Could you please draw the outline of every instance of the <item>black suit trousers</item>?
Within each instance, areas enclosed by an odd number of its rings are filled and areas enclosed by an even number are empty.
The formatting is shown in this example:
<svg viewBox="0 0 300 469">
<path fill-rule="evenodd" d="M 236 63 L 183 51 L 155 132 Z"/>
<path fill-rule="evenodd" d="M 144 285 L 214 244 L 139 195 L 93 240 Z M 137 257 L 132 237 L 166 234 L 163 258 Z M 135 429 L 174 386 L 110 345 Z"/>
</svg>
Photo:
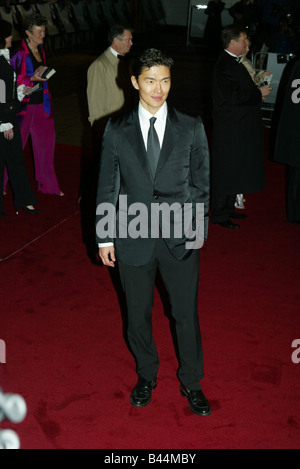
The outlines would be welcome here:
<svg viewBox="0 0 300 469">
<path fill-rule="evenodd" d="M 0 211 L 3 212 L 3 185 L 5 164 L 7 167 L 8 173 L 14 196 L 14 204 L 16 209 L 30 205 L 36 204 L 37 200 L 32 190 L 25 165 L 25 159 L 22 147 L 22 142 L 19 127 L 16 119 L 13 122 L 14 139 L 10 140 L 6 140 L 2 131 L 0 134 Z"/>
<path fill-rule="evenodd" d="M 286 208 L 287 218 L 289 222 L 293 222 L 300 223 L 300 168 L 289 166 L 288 169 L 287 187 L 286 200 Z"/>
<path fill-rule="evenodd" d="M 200 328 L 198 318 L 198 288 L 200 268 L 199 261 L 199 250 L 192 250 L 190 255 L 184 260 L 178 260 L 170 252 L 164 241 L 160 238 L 156 241 L 154 251 L 150 260 L 146 265 L 140 266 L 127 265 L 119 263 L 120 276 L 126 297 L 128 313 L 128 340 L 137 364 L 137 374 L 148 381 L 152 380 L 156 377 L 159 367 L 159 359 L 152 332 L 152 313 L 156 273 L 158 269 L 169 296 L 171 307 L 171 312 L 176 324 L 176 332 L 180 364 L 179 362 L 178 378 L 187 388 L 195 390 L 202 389 L 199 382 L 203 377 L 203 357 Z"/>
<path fill-rule="evenodd" d="M 213 193 L 211 201 L 211 223 L 218 223 L 227 222 L 230 218 L 234 211 L 234 204 L 236 199 L 236 195 L 217 195 Z"/>
</svg>

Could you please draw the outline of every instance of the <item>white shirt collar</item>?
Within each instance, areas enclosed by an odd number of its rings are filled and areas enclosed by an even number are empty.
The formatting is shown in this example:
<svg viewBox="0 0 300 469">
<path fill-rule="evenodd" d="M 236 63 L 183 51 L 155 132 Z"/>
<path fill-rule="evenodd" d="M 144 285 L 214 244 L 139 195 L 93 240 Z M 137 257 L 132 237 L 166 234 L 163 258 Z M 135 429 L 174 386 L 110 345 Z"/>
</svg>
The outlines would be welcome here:
<svg viewBox="0 0 300 469">
<path fill-rule="evenodd" d="M 116 51 L 111 47 L 110 46 L 110 51 L 111 51 L 113 55 L 117 57 L 118 56 L 118 52 Z"/>
<path fill-rule="evenodd" d="M 153 115 L 143 107 L 141 103 L 139 103 L 138 111 L 140 119 L 145 122 L 149 122 L 150 117 L 156 117 L 158 121 L 165 122 L 167 116 L 168 110 L 167 104 L 165 101 L 164 103 L 154 116 Z"/>
<path fill-rule="evenodd" d="M 5 57 L 4 58 L 8 61 L 10 60 L 10 52 L 8 48 L 4 49 L 0 49 L 0 57 L 1 55 Z"/>
<path fill-rule="evenodd" d="M 237 57 L 241 57 L 242 56 L 238 56 L 232 53 L 225 49 L 225 53 L 226 52 L 230 55 L 235 58 Z"/>
<path fill-rule="evenodd" d="M 168 110 L 166 101 L 159 110 L 154 116 L 149 112 L 139 103 L 138 112 L 139 120 L 142 134 L 146 149 L 147 147 L 147 138 L 150 125 L 149 119 L 156 116 L 155 127 L 159 140 L 161 148 L 162 147 L 164 136 L 166 125 Z"/>
</svg>

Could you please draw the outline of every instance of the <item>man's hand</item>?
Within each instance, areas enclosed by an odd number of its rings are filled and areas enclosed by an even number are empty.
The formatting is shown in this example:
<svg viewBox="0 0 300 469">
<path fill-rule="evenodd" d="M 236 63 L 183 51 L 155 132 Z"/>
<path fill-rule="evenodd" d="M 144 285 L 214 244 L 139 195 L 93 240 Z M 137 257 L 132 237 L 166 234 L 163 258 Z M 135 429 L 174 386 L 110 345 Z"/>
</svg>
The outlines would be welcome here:
<svg viewBox="0 0 300 469">
<path fill-rule="evenodd" d="M 114 246 L 110 246 L 106 247 L 103 247 L 99 248 L 99 256 L 102 261 L 103 265 L 111 267 L 112 267 L 116 266 L 114 264 L 116 260 Z"/>
<path fill-rule="evenodd" d="M 259 89 L 260 90 L 262 94 L 262 98 L 263 100 L 268 96 L 270 95 L 272 88 L 270 85 L 263 85 L 265 86 L 260 86 Z"/>
<path fill-rule="evenodd" d="M 11 130 L 7 130 L 3 132 L 4 136 L 4 138 L 8 140 L 12 140 L 14 138 L 14 134 L 13 129 L 9 129 Z"/>
</svg>

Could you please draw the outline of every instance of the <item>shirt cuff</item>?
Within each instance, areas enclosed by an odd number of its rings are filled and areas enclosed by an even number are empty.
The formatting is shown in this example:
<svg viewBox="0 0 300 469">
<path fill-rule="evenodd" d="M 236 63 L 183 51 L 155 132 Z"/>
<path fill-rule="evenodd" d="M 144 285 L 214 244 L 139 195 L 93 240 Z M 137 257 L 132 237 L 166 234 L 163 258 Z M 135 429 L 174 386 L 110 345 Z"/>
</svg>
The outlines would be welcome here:
<svg viewBox="0 0 300 469">
<path fill-rule="evenodd" d="M 108 243 L 98 243 L 98 247 L 100 248 L 105 247 L 113 246 L 115 245 L 111 242 L 106 242 Z"/>
<path fill-rule="evenodd" d="M 13 125 L 10 123 L 1 123 L 0 126 L 0 132 L 3 132 L 9 130 L 13 128 Z"/>
<path fill-rule="evenodd" d="M 21 101 L 23 100 L 25 95 L 24 95 L 23 91 L 25 87 L 25 86 L 23 83 L 21 86 L 20 84 L 17 88 L 17 92 L 18 100 Z"/>
</svg>

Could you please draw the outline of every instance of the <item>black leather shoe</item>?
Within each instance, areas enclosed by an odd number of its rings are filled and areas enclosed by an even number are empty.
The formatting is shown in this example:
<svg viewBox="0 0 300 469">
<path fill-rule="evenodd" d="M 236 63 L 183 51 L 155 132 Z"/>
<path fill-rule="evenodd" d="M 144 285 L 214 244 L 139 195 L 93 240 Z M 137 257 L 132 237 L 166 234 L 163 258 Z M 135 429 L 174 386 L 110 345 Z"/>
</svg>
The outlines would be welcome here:
<svg viewBox="0 0 300 469">
<path fill-rule="evenodd" d="M 189 407 L 190 410 L 194 413 L 201 416 L 207 416 L 211 414 L 211 409 L 208 401 L 201 390 L 188 390 L 185 386 L 181 384 L 180 389 L 181 393 L 184 397 L 188 399 Z"/>
<path fill-rule="evenodd" d="M 143 407 L 148 405 L 151 401 L 151 394 L 152 390 L 156 388 L 157 384 L 157 378 L 152 381 L 146 381 L 143 377 L 139 377 L 137 385 L 135 387 L 132 392 L 130 396 L 130 403 L 134 406 L 139 407 Z"/>
<path fill-rule="evenodd" d="M 247 215 L 243 213 L 237 213 L 235 212 L 231 214 L 231 218 L 238 219 L 243 219 L 247 217 Z"/>
<path fill-rule="evenodd" d="M 232 229 L 238 229 L 240 226 L 239 225 L 234 223 L 230 220 L 227 221 L 218 223 L 216 223 L 216 224 L 222 227 Z"/>
</svg>

